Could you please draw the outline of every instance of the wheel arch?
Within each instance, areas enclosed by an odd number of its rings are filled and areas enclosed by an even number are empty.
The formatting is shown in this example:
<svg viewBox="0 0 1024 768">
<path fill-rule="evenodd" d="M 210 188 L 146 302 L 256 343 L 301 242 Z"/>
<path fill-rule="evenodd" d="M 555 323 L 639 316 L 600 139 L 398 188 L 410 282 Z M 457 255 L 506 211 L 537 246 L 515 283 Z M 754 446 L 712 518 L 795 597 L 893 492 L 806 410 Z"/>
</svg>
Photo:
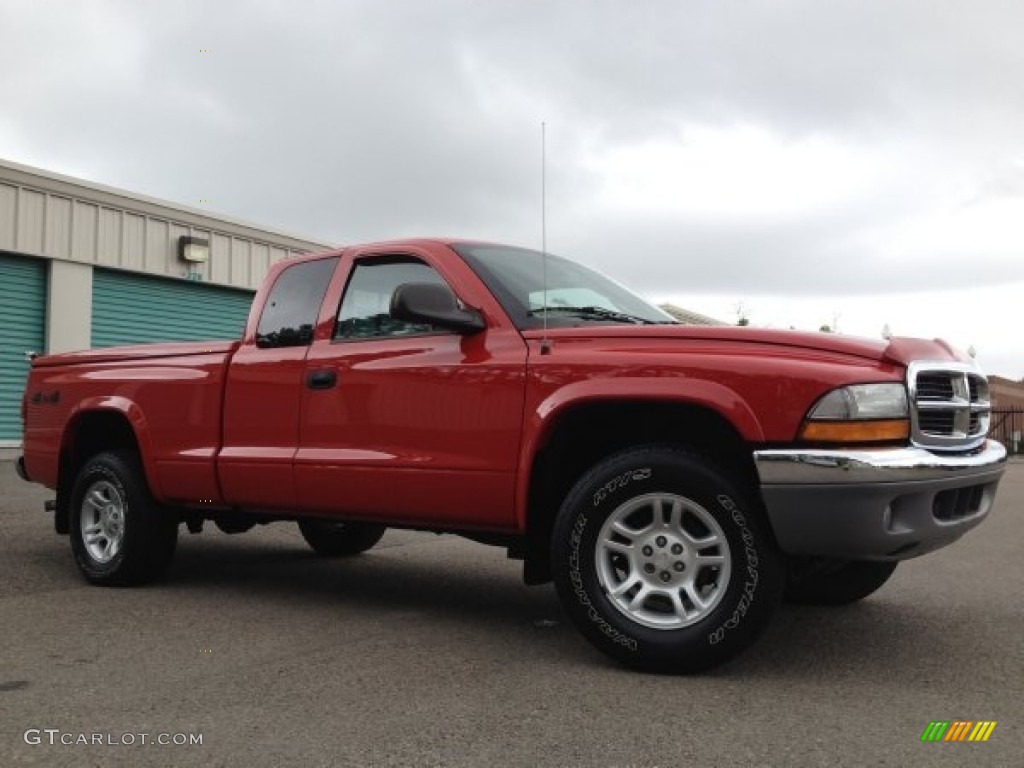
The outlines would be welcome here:
<svg viewBox="0 0 1024 768">
<path fill-rule="evenodd" d="M 540 583 L 550 579 L 550 538 L 555 518 L 563 500 L 580 477 L 599 461 L 623 450 L 643 445 L 660 445 L 685 447 L 734 472 L 737 481 L 752 490 L 752 496 L 757 499 L 757 475 L 752 453 L 751 439 L 717 408 L 705 402 L 677 399 L 611 397 L 582 399 L 565 405 L 549 413 L 533 452 L 523 460 L 527 476 L 521 489 L 520 526 L 525 533 L 524 576 L 527 583 Z M 755 419 L 746 431 L 760 437 L 760 428 Z"/>
<path fill-rule="evenodd" d="M 57 526 L 60 533 L 67 533 L 69 529 L 68 516 L 71 489 L 78 471 L 89 458 L 105 450 L 129 450 L 137 453 L 144 472 L 146 481 L 153 494 L 157 497 L 156 476 L 148 444 L 145 418 L 136 404 L 125 398 L 109 397 L 91 401 L 82 401 L 69 416 L 62 435 L 58 460 Z"/>
</svg>

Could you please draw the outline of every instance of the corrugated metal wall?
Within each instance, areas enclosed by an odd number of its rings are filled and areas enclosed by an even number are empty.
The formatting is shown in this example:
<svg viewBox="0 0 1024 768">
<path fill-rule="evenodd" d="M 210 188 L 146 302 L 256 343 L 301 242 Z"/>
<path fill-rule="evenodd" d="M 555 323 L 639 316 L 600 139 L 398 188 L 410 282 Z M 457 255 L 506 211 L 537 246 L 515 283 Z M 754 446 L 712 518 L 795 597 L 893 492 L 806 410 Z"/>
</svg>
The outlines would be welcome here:
<svg viewBox="0 0 1024 768">
<path fill-rule="evenodd" d="M 4 254 L 0 254 L 0 442 L 21 440 L 20 403 L 25 384 L 29 363 L 25 356 L 26 351 L 44 352 L 45 334 L 46 278 L 46 263 L 40 260 Z"/>
<path fill-rule="evenodd" d="M 93 348 L 127 344 L 166 341 L 197 341 L 221 339 L 240 339 L 253 296 L 252 292 L 110 270 L 96 269 L 93 278 L 93 313 L 91 339 Z"/>
<path fill-rule="evenodd" d="M 266 234 L 267 240 L 259 240 L 258 230 L 224 223 L 219 231 L 214 217 L 205 218 L 200 215 L 176 211 L 141 202 L 138 210 L 132 210 L 130 200 L 125 197 L 125 208 L 105 204 L 83 197 L 67 196 L 16 184 L 0 183 L 0 250 L 63 259 L 175 277 L 190 276 L 201 281 L 252 289 L 258 288 L 271 263 L 279 259 L 328 247 L 310 243 L 305 247 L 290 247 L 283 236 L 277 244 L 272 233 Z M 185 264 L 179 260 L 177 250 L 179 237 L 185 235 L 210 240 L 210 257 L 207 263 Z M 252 237 L 241 236 L 252 231 Z"/>
</svg>

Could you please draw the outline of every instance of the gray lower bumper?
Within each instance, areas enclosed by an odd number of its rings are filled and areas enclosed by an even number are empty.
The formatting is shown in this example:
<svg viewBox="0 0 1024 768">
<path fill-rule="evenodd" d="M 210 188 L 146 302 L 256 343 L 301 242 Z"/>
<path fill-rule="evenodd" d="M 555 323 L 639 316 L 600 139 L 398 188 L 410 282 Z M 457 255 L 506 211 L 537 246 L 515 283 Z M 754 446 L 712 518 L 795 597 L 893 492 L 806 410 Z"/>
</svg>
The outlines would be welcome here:
<svg viewBox="0 0 1024 768">
<path fill-rule="evenodd" d="M 865 559 L 897 560 L 917 556 L 951 543 L 984 520 L 992 507 L 996 489 L 1005 469 L 1006 451 L 1001 444 L 989 440 L 977 450 L 964 454 L 938 454 L 919 448 L 844 450 L 763 450 L 753 454 L 768 515 L 781 549 L 789 554 Z"/>
</svg>

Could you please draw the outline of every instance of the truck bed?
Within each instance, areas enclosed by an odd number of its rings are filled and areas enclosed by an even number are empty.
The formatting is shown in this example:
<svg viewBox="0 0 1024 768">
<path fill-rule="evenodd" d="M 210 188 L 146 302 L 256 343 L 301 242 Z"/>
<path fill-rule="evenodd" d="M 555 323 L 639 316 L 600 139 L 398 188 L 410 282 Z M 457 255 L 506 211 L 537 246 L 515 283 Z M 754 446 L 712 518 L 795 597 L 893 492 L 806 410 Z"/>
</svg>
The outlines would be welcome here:
<svg viewBox="0 0 1024 768">
<path fill-rule="evenodd" d="M 227 365 L 239 342 L 212 341 L 206 342 L 138 345 L 47 356 L 34 362 L 26 388 L 25 407 L 31 414 L 25 431 L 26 471 L 32 479 L 52 487 L 56 485 L 57 457 L 64 430 L 79 428 L 86 412 L 100 405 L 105 409 L 120 412 L 136 427 L 136 434 L 150 443 L 144 451 L 146 475 L 155 498 L 172 503 L 185 494 L 210 500 L 211 505 L 220 501 L 214 458 L 221 442 L 222 399 Z"/>
</svg>

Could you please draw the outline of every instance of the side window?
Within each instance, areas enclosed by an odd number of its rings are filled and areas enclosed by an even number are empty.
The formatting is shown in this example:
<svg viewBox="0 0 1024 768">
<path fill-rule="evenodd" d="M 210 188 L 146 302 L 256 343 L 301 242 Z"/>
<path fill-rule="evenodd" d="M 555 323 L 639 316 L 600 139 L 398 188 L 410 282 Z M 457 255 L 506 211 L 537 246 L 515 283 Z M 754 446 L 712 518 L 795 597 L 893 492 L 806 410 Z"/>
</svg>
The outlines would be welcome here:
<svg viewBox="0 0 1024 768">
<path fill-rule="evenodd" d="M 306 262 L 301 262 L 287 268 L 279 275 L 271 290 L 261 316 L 257 332 L 257 345 L 262 348 L 307 345 L 311 343 L 318 313 L 329 282 L 337 263 L 337 257 Z"/>
<path fill-rule="evenodd" d="M 426 283 L 447 284 L 434 269 L 419 261 L 407 258 L 384 258 L 360 262 L 356 264 L 345 291 L 339 312 L 334 339 L 365 339 L 429 333 L 450 333 L 433 325 L 412 323 L 391 318 L 389 313 L 391 300 L 397 287 L 405 283 Z"/>
</svg>

